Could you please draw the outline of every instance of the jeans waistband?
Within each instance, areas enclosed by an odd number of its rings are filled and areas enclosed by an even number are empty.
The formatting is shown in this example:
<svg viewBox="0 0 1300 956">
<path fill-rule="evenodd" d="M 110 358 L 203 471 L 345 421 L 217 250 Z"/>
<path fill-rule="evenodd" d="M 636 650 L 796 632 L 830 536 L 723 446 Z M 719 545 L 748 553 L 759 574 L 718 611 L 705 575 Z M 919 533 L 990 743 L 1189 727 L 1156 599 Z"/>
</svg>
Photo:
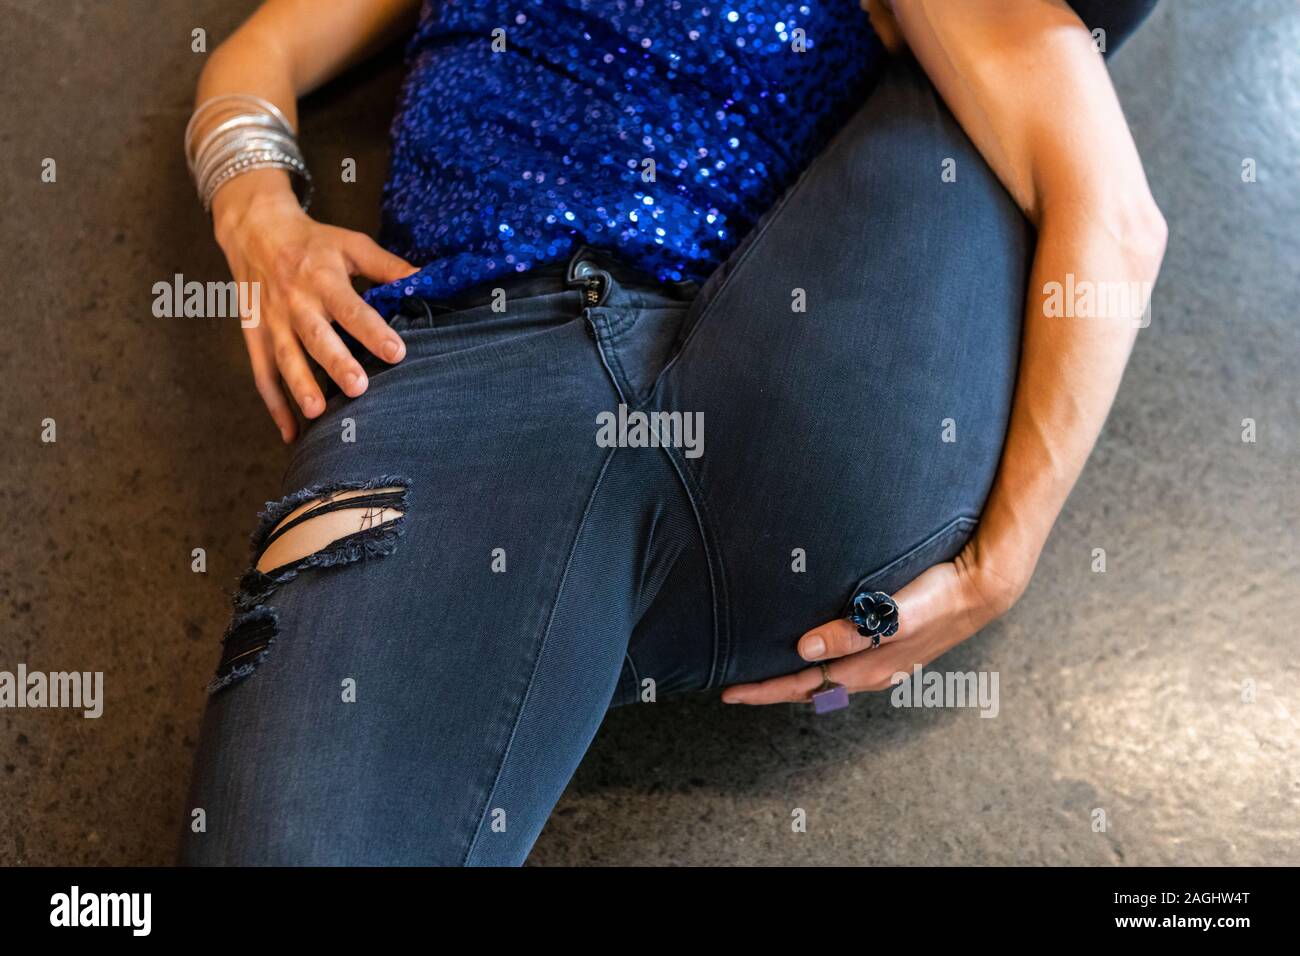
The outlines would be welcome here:
<svg viewBox="0 0 1300 956">
<path fill-rule="evenodd" d="M 438 311 L 456 311 L 479 307 L 491 301 L 497 289 L 503 289 L 508 299 L 516 299 L 568 291 L 583 291 L 590 280 L 597 279 L 603 286 L 596 301 L 584 301 L 585 305 L 615 308 L 642 309 L 687 306 L 698 295 L 699 285 L 689 280 L 662 282 L 646 275 L 609 252 L 582 245 L 568 259 L 541 264 L 524 272 L 477 286 L 449 299 L 435 304 Z"/>
</svg>

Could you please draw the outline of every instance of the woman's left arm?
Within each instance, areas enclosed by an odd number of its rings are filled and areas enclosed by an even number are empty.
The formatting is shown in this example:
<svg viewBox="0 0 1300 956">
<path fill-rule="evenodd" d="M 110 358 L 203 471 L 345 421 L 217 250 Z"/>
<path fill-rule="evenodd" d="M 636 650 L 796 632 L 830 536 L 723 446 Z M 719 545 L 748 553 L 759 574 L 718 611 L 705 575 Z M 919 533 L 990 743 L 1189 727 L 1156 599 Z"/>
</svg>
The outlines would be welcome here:
<svg viewBox="0 0 1300 956">
<path fill-rule="evenodd" d="M 969 137 L 1038 231 L 1027 298 L 1018 381 L 1002 460 L 976 533 L 954 561 L 933 566 L 892 596 L 899 606 L 899 630 L 874 650 L 847 619 L 822 624 L 799 638 L 798 651 L 808 661 L 830 661 L 830 678 L 853 691 L 886 689 L 895 675 L 931 661 L 1009 609 L 1024 591 L 1049 533 L 1096 440 L 1114 398 L 1164 253 L 1167 228 L 1151 194 L 1134 144 L 1102 60 L 1085 27 L 1062 0 L 892 0 L 893 15 L 904 38 Z M 753 704 L 803 700 L 823 681 L 819 667 L 724 691 L 724 702 Z M 1142 290 L 1141 300 L 1130 298 L 1125 314 L 1059 315 L 1059 289 Z M 1093 304 L 1120 301 L 1101 295 Z"/>
</svg>

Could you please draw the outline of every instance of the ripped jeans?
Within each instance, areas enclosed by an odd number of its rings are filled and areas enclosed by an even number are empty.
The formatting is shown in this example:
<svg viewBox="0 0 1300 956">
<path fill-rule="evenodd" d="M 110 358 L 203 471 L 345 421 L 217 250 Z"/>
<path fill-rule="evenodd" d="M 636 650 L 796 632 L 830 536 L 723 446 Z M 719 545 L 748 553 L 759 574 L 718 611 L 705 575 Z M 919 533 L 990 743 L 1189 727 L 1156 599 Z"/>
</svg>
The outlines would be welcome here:
<svg viewBox="0 0 1300 956">
<path fill-rule="evenodd" d="M 203 725 L 180 858 L 198 864 L 517 864 L 523 861 L 610 706 L 637 705 L 805 669 L 794 642 L 806 629 L 842 614 L 859 584 L 889 592 L 959 551 L 975 528 L 1003 447 L 1015 380 L 1032 230 L 911 60 L 890 64 L 867 103 L 706 285 L 654 283 L 619 265 L 615 254 L 583 248 L 563 268 L 531 272 L 451 304 L 415 301 L 392 321 L 408 345 L 406 359 L 392 368 L 366 359 L 371 387 L 354 401 L 336 393 L 293 451 L 282 500 L 270 505 L 254 538 L 254 566 L 241 583 Z M 329 533 L 302 554 L 315 522 L 329 521 Z M 945 160 L 955 160 L 956 181 L 944 182 Z"/>
</svg>

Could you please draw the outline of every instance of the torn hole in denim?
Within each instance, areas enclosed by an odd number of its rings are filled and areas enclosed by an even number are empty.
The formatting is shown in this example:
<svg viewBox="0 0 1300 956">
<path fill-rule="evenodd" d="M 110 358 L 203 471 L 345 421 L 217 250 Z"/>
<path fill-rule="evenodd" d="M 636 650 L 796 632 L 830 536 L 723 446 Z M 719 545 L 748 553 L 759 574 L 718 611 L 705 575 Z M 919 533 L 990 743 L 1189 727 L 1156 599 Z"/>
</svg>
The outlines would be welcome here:
<svg viewBox="0 0 1300 956">
<path fill-rule="evenodd" d="M 251 567 L 241 576 L 232 600 L 235 616 L 222 641 L 223 650 L 217 673 L 207 688 L 210 694 L 250 675 L 265 659 L 278 634 L 278 613 L 268 602 L 279 588 L 305 571 L 344 565 L 393 553 L 403 530 L 410 481 L 400 476 L 386 475 L 366 481 L 346 481 L 313 485 L 266 505 L 250 543 L 252 555 Z M 269 555 L 272 560 L 263 566 L 263 559 Z M 273 551 L 279 542 L 279 558 Z"/>
<path fill-rule="evenodd" d="M 251 610 L 237 614 L 222 639 L 222 652 L 216 673 L 206 689 L 211 694 L 251 674 L 267 655 L 278 634 L 278 619 L 274 609 L 264 606 L 256 606 Z"/>
</svg>

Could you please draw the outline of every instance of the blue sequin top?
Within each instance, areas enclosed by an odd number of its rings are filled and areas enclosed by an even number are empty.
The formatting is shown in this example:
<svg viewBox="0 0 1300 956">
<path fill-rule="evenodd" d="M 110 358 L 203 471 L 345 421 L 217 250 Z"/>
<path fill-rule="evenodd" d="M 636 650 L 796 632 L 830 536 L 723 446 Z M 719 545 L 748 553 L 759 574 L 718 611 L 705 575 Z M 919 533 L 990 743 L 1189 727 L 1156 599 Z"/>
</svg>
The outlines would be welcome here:
<svg viewBox="0 0 1300 956">
<path fill-rule="evenodd" d="M 729 254 L 863 99 L 885 51 L 856 0 L 426 0 L 407 54 L 408 70 L 394 122 L 391 168 L 384 192 L 381 243 L 422 269 L 407 279 L 370 289 L 365 298 L 387 318 L 408 294 L 436 300 L 542 263 L 565 259 L 581 244 L 607 249 L 659 280 L 704 279 Z"/>
</svg>

